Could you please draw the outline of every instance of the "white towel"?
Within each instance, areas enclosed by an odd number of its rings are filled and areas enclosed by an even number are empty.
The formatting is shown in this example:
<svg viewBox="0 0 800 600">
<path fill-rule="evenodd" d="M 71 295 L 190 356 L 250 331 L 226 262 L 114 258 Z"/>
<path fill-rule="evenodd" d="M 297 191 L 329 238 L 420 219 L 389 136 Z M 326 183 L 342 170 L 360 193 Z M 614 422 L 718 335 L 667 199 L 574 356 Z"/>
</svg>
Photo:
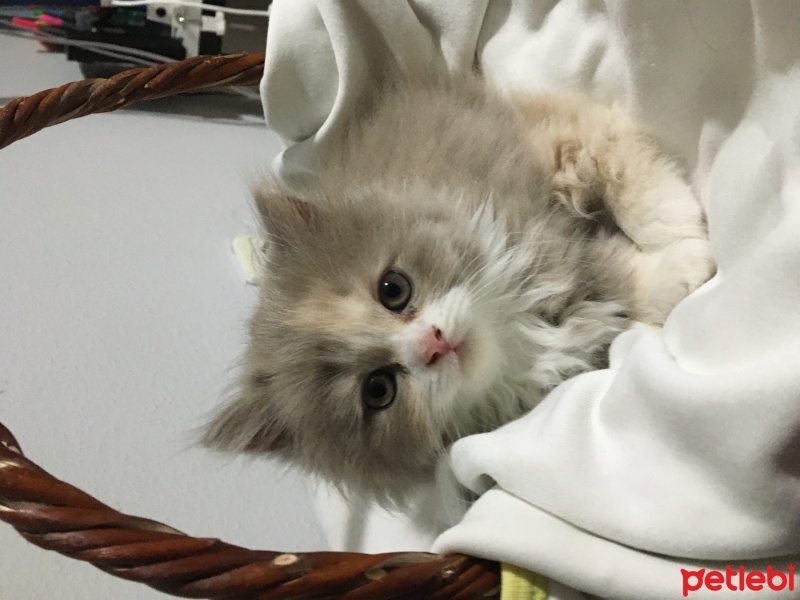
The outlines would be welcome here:
<svg viewBox="0 0 800 600">
<path fill-rule="evenodd" d="M 800 577 L 780 591 L 750 590 L 736 590 L 680 571 L 711 569 L 783 570 L 800 561 L 800 4 L 795 0 L 742 1 L 730 0 L 636 2 L 572 0 L 416 0 L 276 0 L 270 25 L 262 95 L 268 123 L 288 144 L 273 166 L 288 179 L 313 170 L 325 158 L 328 141 L 364 85 L 390 56 L 407 65 L 436 61 L 451 72 L 477 67 L 499 86 L 540 90 L 577 89 L 622 106 L 632 117 L 657 134 L 685 166 L 697 195 L 706 208 L 719 274 L 675 308 L 662 331 L 642 327 L 621 335 L 611 348 L 611 368 L 582 375 L 564 383 L 530 414 L 491 433 L 468 437 L 456 443 L 450 454 L 460 483 L 483 494 L 459 523 L 440 535 L 431 548 L 438 552 L 464 552 L 521 565 L 594 595 L 635 600 L 666 598 L 800 598 Z M 397 540 L 425 547 L 439 531 L 417 528 L 399 516 Z M 380 539 L 380 528 L 365 526 L 359 548 L 391 548 L 392 538 Z M 332 539 L 345 539 L 342 531 L 332 531 Z M 385 526 L 386 513 L 373 512 Z"/>
</svg>

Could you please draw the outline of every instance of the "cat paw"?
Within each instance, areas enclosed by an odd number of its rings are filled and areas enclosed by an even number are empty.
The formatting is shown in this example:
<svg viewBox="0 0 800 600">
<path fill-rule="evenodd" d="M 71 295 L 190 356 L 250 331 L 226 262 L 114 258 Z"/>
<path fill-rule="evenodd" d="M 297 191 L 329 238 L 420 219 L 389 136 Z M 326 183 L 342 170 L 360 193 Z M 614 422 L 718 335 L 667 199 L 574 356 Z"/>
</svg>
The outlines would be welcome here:
<svg viewBox="0 0 800 600">
<path fill-rule="evenodd" d="M 581 147 L 574 141 L 562 141 L 554 146 L 554 156 L 555 170 L 553 174 L 551 183 L 555 199 L 577 216 L 587 219 L 594 220 L 605 208 L 602 198 L 596 189 L 598 180 L 597 163 L 587 148 Z"/>
<path fill-rule="evenodd" d="M 717 272 L 709 240 L 696 238 L 684 238 L 653 252 L 643 252 L 639 255 L 635 273 L 638 304 L 644 321 L 656 325 L 661 325 L 677 304 L 712 277 Z"/>
</svg>

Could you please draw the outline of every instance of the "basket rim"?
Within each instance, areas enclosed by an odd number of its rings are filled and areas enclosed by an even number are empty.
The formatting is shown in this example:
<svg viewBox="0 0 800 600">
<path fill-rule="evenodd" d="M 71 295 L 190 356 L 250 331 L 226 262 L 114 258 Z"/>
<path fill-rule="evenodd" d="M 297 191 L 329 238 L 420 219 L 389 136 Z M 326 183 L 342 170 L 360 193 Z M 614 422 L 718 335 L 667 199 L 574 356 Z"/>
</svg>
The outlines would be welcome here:
<svg viewBox="0 0 800 600">
<path fill-rule="evenodd" d="M 111 77 L 80 80 L 12 100 L 0 108 L 0 149 L 47 127 L 94 113 L 114 111 L 137 102 L 203 90 L 236 86 L 251 86 L 259 83 L 263 74 L 265 54 L 234 54 L 215 56 L 199 56 L 177 62 L 125 70 Z"/>
</svg>

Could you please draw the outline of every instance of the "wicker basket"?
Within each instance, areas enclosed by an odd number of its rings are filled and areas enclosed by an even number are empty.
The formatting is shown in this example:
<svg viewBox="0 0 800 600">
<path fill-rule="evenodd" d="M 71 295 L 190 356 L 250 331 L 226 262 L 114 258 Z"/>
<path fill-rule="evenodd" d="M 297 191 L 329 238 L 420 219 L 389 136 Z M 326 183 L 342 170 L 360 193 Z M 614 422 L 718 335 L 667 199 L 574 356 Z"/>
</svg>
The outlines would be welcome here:
<svg viewBox="0 0 800 600">
<path fill-rule="evenodd" d="M 305 554 L 249 550 L 214 539 L 193 538 L 161 523 L 120 513 L 74 487 L 55 478 L 24 457 L 14 436 L 0 423 L 0 517 L 33 544 L 91 564 L 112 575 L 151 586 L 168 594 L 184 597 L 233 600 L 315 598 L 338 598 L 350 600 L 409 599 L 424 598 L 461 600 L 499 597 L 499 565 L 495 562 L 461 555 L 443 556 L 420 553 L 367 554 L 323 552 Z M 12 101 L 0 109 L 0 149 L 48 126 L 93 113 L 115 110 L 137 101 L 210 88 L 258 83 L 263 71 L 264 55 L 232 55 L 221 57 L 199 57 L 172 64 L 128 70 L 110 78 L 79 81 Z"/>
</svg>

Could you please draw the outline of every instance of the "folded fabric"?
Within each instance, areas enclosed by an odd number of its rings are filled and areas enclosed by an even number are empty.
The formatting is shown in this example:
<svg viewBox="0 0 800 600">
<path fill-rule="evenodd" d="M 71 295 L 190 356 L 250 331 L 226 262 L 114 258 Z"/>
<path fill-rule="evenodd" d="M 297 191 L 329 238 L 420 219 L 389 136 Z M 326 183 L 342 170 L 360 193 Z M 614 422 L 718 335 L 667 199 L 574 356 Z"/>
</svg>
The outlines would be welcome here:
<svg viewBox="0 0 800 600">
<path fill-rule="evenodd" d="M 514 564 L 604 598 L 756 598 L 798 598 L 800 582 L 793 564 L 800 561 L 800 100 L 800 4 L 793 0 L 661 2 L 498 0 L 348 0 L 275 0 L 270 27 L 262 94 L 267 122 L 288 145 L 273 166 L 286 180 L 311 175 L 329 151 L 329 141 L 359 95 L 390 59 L 408 68 L 425 62 L 455 73 L 475 67 L 502 89 L 577 90 L 618 105 L 655 134 L 682 163 L 706 211 L 719 274 L 675 308 L 662 331 L 641 327 L 621 335 L 611 348 L 611 368 L 581 375 L 560 386 L 532 413 L 493 432 L 462 439 L 450 452 L 460 482 L 482 495 L 464 518 L 432 544 L 436 552 L 465 552 Z M 369 549 L 380 533 L 366 527 L 356 545 Z M 423 546 L 433 538 L 430 529 L 407 527 Z"/>
</svg>

